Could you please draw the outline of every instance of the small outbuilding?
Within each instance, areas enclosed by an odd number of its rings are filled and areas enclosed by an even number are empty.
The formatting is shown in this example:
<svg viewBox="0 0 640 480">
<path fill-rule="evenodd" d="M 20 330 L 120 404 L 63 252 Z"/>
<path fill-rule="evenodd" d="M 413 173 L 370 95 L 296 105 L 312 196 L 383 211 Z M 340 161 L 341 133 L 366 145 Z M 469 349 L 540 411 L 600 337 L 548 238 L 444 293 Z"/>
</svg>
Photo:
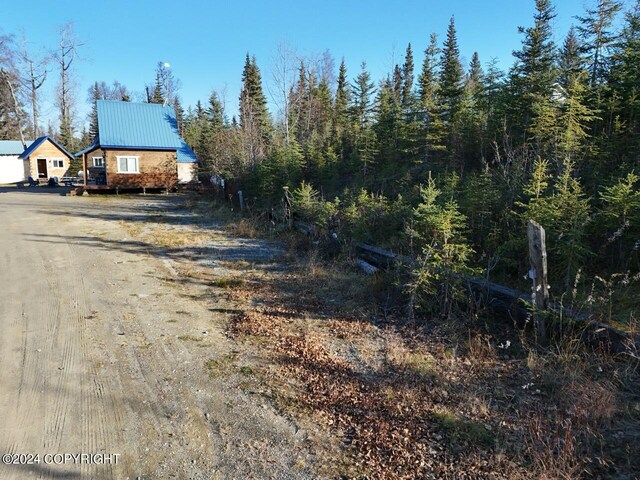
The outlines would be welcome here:
<svg viewBox="0 0 640 480">
<path fill-rule="evenodd" d="M 155 188 L 172 189 L 179 183 L 189 183 L 196 179 L 197 158 L 192 150 L 179 135 L 177 119 L 173 108 L 167 105 L 104 100 L 97 100 L 96 105 L 98 124 L 98 135 L 91 145 L 75 155 L 82 157 L 84 189 L 151 189 Z"/>
<path fill-rule="evenodd" d="M 17 183 L 26 181 L 29 174 L 28 169 L 24 167 L 29 164 L 19 157 L 33 142 L 32 140 L 27 141 L 23 144 L 21 140 L 0 140 L 0 184 L 6 184 Z"/>
<path fill-rule="evenodd" d="M 61 145 L 56 140 L 49 136 L 42 136 L 31 143 L 19 156 L 24 164 L 25 179 L 31 177 L 35 180 L 42 182 L 46 182 L 51 178 L 61 179 L 66 173 L 74 157 Z"/>
</svg>

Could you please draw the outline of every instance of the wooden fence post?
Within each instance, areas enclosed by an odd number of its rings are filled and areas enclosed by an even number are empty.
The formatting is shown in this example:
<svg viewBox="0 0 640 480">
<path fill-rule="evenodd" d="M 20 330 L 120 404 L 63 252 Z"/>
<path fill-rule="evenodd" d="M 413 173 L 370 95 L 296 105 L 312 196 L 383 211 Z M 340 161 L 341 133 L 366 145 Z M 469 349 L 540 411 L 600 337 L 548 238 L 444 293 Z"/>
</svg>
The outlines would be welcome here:
<svg viewBox="0 0 640 480">
<path fill-rule="evenodd" d="M 546 323 L 544 313 L 538 313 L 539 311 L 543 312 L 547 310 L 549 300 L 549 296 L 547 280 L 547 258 L 545 234 L 545 230 L 539 224 L 529 219 L 528 228 L 529 257 L 531 268 L 529 272 L 529 276 L 532 280 L 533 284 L 531 297 L 535 312 L 534 315 L 535 320 L 536 334 L 539 339 L 544 339 L 546 336 Z"/>
<path fill-rule="evenodd" d="M 241 211 L 244 210 L 244 200 L 243 193 L 240 189 L 237 193 L 238 194 L 239 202 L 240 207 Z"/>
<path fill-rule="evenodd" d="M 285 220 L 291 229 L 293 225 L 292 199 L 289 190 L 288 186 L 283 187 L 284 191 L 284 202 L 283 207 Z"/>
</svg>

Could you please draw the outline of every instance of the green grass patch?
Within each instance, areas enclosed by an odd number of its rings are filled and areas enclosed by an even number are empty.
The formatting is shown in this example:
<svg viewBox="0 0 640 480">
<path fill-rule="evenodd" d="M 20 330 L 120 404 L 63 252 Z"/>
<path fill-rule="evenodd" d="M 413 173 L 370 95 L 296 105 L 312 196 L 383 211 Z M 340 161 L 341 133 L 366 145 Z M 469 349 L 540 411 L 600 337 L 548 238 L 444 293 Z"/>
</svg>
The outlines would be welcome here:
<svg viewBox="0 0 640 480">
<path fill-rule="evenodd" d="M 454 451 L 461 451 L 467 446 L 473 447 L 488 448 L 492 446 L 494 438 L 492 433 L 484 426 L 477 422 L 461 419 L 452 412 L 446 409 L 441 409 L 434 412 L 433 416 L 436 423 L 442 427 L 446 432 L 450 443 L 450 448 Z"/>
<path fill-rule="evenodd" d="M 214 359 L 209 359 L 205 364 L 205 369 L 209 374 L 210 378 L 218 378 L 224 375 L 229 375 L 233 369 L 234 362 L 237 360 L 237 354 L 230 354 L 223 357 Z"/>
<path fill-rule="evenodd" d="M 422 376 L 429 376 L 434 375 L 435 371 L 435 361 L 432 357 L 426 356 L 420 353 L 414 352 L 408 354 L 406 361 L 407 366 L 416 373 Z"/>
</svg>

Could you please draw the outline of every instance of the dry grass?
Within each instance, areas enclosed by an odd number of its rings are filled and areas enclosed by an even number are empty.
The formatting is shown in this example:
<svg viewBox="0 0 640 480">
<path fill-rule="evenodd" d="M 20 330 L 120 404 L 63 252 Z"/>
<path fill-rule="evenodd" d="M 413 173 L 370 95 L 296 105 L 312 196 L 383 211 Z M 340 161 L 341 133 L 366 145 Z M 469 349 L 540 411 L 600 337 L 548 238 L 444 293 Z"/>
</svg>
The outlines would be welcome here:
<svg viewBox="0 0 640 480">
<path fill-rule="evenodd" d="M 540 479 L 562 479 L 571 480 L 582 477 L 588 459 L 581 455 L 581 449 L 579 435 L 570 419 L 561 417 L 550 419 L 548 413 L 536 412 L 525 419 L 526 432 L 524 436 L 524 440 L 527 454 L 532 463 L 532 469 Z"/>
<path fill-rule="evenodd" d="M 232 309 L 242 312 L 231 319 L 228 331 L 251 356 L 251 365 L 238 365 L 238 354 L 209 360 L 204 367 L 209 376 L 238 375 L 246 385 L 261 382 L 276 407 L 313 431 L 320 429 L 320 438 L 341 438 L 340 450 L 310 441 L 310 445 L 329 468 L 321 473 L 330 478 L 492 478 L 497 479 L 632 478 L 640 469 L 640 380 L 637 357 L 614 358 L 586 351 L 581 341 L 559 337 L 546 349 L 528 343 L 528 335 L 488 318 L 492 331 L 477 322 L 460 320 L 444 323 L 430 319 L 425 329 L 407 327 L 398 310 L 380 308 L 385 286 L 341 265 L 323 262 L 316 251 L 304 256 L 292 242 L 291 259 L 284 271 L 266 271 L 245 262 L 224 263 L 230 274 L 223 277 L 197 272 L 179 272 L 203 285 L 224 289 L 215 293 Z M 227 232 L 251 238 L 260 234 L 260 227 L 253 221 L 226 211 Z"/>
<path fill-rule="evenodd" d="M 212 233 L 207 231 L 191 231 L 187 229 L 179 229 L 163 226 L 153 228 L 147 233 L 146 237 L 155 245 L 166 248 L 191 247 L 195 247 L 205 245 L 211 242 L 212 238 Z"/>
<path fill-rule="evenodd" d="M 469 330 L 466 346 L 469 357 L 475 362 L 483 363 L 496 361 L 496 350 L 494 345 L 492 345 L 490 336 L 485 334 L 473 333 Z"/>
<path fill-rule="evenodd" d="M 229 332 L 258 351 L 270 373 L 268 380 L 278 407 L 289 414 L 321 424 L 329 434 L 343 438 L 343 457 L 336 457 L 332 476 L 379 478 L 590 478 L 611 470 L 631 472 L 640 465 L 627 451 L 635 434 L 619 434 L 622 423 L 634 433 L 639 430 L 640 414 L 621 416 L 638 391 L 637 383 L 630 387 L 634 395 L 622 395 L 619 386 L 610 379 L 620 374 L 638 380 L 637 372 L 605 356 L 588 353 L 579 342 L 554 343 L 551 349 L 541 350 L 525 344 L 516 346 L 491 336 L 477 325 L 432 324 L 430 336 L 389 324 L 376 325 L 368 321 L 378 312 L 367 300 L 367 278 L 321 262 L 313 257 L 294 261 L 289 270 L 266 282 L 251 281 L 234 289 L 235 300 L 256 305 L 233 319 Z M 616 449 L 606 450 L 606 435 L 618 435 Z M 504 331 L 505 338 L 518 339 L 518 332 Z"/>
<path fill-rule="evenodd" d="M 229 233 L 236 236 L 246 238 L 257 238 L 262 234 L 261 225 L 257 220 L 249 218 L 241 218 L 230 221 L 224 226 L 224 230 Z"/>
</svg>

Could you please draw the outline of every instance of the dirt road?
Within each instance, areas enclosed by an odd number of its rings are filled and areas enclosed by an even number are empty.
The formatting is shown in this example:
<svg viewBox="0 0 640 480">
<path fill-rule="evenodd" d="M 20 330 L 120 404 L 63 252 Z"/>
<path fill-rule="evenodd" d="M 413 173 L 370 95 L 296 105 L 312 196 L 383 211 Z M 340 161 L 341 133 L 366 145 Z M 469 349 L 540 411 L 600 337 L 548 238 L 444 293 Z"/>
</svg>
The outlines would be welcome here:
<svg viewBox="0 0 640 480">
<path fill-rule="evenodd" d="M 179 246 L 162 248 L 140 240 L 131 233 L 158 224 L 178 235 L 185 213 L 175 209 L 176 197 L 68 197 L 47 189 L 22 190 L 0 189 L 0 455 L 10 454 L 12 464 L 0 464 L 0 478 L 313 478 L 313 465 L 305 448 L 305 434 L 290 421 L 279 416 L 262 395 L 242 387 L 251 382 L 250 369 L 242 368 L 243 356 L 224 334 L 225 317 L 224 298 L 204 298 L 207 286 L 181 279 L 177 271 L 202 256 L 202 247 L 196 252 Z M 221 238 L 220 245 L 205 246 L 213 270 L 216 258 L 270 255 L 271 250 L 245 242 Z M 59 454 L 90 454 L 92 459 L 61 461 Z M 212 375 L 211 368 L 225 365 L 225 375 Z M 29 458 L 35 462 L 26 466 L 20 454 L 41 456 Z"/>
</svg>

